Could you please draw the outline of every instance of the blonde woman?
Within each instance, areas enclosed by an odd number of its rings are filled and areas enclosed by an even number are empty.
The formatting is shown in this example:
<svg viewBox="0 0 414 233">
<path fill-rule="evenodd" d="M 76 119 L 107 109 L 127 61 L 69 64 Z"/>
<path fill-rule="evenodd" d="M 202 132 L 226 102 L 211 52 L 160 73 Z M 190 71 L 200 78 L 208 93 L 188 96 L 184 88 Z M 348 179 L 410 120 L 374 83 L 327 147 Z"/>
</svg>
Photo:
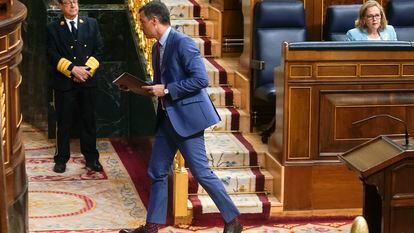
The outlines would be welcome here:
<svg viewBox="0 0 414 233">
<path fill-rule="evenodd" d="M 358 19 L 355 22 L 355 28 L 348 31 L 346 35 L 346 41 L 377 40 L 397 40 L 397 36 L 393 26 L 386 24 L 388 23 L 382 7 L 377 1 L 372 0 L 368 0 L 361 6 Z"/>
</svg>

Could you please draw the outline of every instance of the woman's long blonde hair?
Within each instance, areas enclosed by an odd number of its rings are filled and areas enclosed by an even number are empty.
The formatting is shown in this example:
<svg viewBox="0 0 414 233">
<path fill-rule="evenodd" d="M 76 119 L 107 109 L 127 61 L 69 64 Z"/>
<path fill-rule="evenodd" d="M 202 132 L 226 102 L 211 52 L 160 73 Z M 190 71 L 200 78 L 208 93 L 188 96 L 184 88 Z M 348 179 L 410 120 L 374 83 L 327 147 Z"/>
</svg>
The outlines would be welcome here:
<svg viewBox="0 0 414 233">
<path fill-rule="evenodd" d="M 367 27 L 365 21 L 366 20 L 365 18 L 364 20 L 367 9 L 375 6 L 376 7 L 380 10 L 381 19 L 380 23 L 380 27 L 379 29 L 380 31 L 384 30 L 388 23 L 383 8 L 377 1 L 373 0 L 368 0 L 362 5 L 359 12 L 359 16 L 357 20 L 355 22 L 355 26 L 359 28 L 366 29 L 367 29 Z"/>
</svg>

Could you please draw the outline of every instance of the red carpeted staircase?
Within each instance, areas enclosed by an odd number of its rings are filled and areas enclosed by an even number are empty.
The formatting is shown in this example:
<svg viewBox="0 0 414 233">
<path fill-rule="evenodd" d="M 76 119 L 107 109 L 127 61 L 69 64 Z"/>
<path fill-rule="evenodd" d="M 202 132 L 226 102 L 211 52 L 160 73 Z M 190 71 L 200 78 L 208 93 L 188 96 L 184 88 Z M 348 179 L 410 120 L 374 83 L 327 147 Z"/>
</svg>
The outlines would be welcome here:
<svg viewBox="0 0 414 233">
<path fill-rule="evenodd" d="M 205 58 L 204 60 L 209 77 L 210 86 L 207 90 L 221 117 L 222 121 L 206 131 L 206 150 L 211 166 L 222 181 L 231 197 L 239 208 L 244 218 L 269 218 L 272 206 L 276 208 L 281 207 L 281 202 L 272 196 L 274 183 L 272 175 L 264 169 L 266 158 L 266 146 L 261 144 L 258 136 L 250 133 L 250 117 L 248 105 L 249 97 L 249 82 L 240 74 L 236 72 L 238 64 L 238 58 L 228 58 L 222 57 L 221 48 L 221 12 L 213 7 L 205 0 L 162 0 L 170 9 L 172 26 L 177 30 L 183 32 L 192 37 L 200 49 L 201 53 Z M 208 218 L 219 213 L 211 199 L 188 171 L 188 200 L 188 209 L 192 211 L 192 217 L 196 220 L 202 218 Z"/>
<path fill-rule="evenodd" d="M 210 5 L 208 0 L 162 0 L 170 10 L 172 27 L 192 37 L 198 46 L 203 57 L 208 74 L 210 85 L 207 90 L 212 101 L 216 107 L 222 121 L 206 130 L 206 151 L 211 166 L 217 175 L 221 179 L 232 199 L 242 214 L 242 218 L 257 218 L 264 219 L 269 218 L 271 212 L 280 211 L 282 207 L 281 203 L 273 194 L 275 189 L 274 184 L 280 184 L 280 176 L 277 182 L 266 168 L 270 158 L 267 153 L 267 146 L 262 144 L 259 136 L 250 132 L 250 84 L 249 80 L 238 71 L 238 57 L 228 57 L 222 56 L 221 48 L 222 22 L 221 12 Z M 179 214 L 174 210 L 176 222 L 192 220 L 196 221 L 220 216 L 217 208 L 209 197 L 187 169 L 175 169 L 181 173 L 180 180 L 174 178 L 174 194 L 181 197 L 174 197 L 174 201 L 181 199 L 181 208 L 184 204 L 186 209 Z M 188 193 L 183 191 L 182 187 L 188 188 Z M 188 178 L 188 184 L 183 185 L 183 176 L 186 183 Z"/>
</svg>

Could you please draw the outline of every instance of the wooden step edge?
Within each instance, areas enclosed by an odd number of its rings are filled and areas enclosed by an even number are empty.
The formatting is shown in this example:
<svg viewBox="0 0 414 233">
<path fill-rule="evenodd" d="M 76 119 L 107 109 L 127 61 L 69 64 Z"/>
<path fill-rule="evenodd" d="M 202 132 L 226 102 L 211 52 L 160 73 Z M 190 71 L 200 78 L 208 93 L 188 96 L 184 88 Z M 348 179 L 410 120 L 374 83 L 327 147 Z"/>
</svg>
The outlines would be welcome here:
<svg viewBox="0 0 414 233">
<path fill-rule="evenodd" d="M 324 209 L 314 210 L 288 211 L 284 210 L 277 212 L 272 212 L 271 210 L 271 216 L 274 217 L 296 217 L 294 216 L 301 217 L 324 217 L 347 216 L 351 217 L 358 216 L 362 215 L 362 208 L 349 208 L 347 209 Z"/>
<path fill-rule="evenodd" d="M 283 203 L 278 199 L 274 196 L 272 195 L 268 195 L 268 198 L 271 204 L 270 212 L 270 216 L 272 216 L 279 213 L 283 212 Z"/>
</svg>

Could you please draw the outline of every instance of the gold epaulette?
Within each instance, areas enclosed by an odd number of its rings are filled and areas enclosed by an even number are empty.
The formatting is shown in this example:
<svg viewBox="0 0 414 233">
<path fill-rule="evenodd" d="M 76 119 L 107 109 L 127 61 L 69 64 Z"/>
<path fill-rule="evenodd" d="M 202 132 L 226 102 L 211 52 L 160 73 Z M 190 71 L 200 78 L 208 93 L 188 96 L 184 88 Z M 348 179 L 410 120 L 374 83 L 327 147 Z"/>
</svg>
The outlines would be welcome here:
<svg viewBox="0 0 414 233">
<path fill-rule="evenodd" d="M 71 78 L 71 71 L 68 70 L 69 66 L 73 63 L 72 62 L 65 58 L 61 58 L 58 63 L 57 66 L 57 70 L 66 76 L 70 78 Z"/>
<path fill-rule="evenodd" d="M 99 66 L 100 65 L 98 60 L 95 58 L 91 56 L 87 61 L 85 65 L 89 67 L 90 68 L 91 68 L 90 72 L 91 76 L 92 77 L 95 73 Z"/>
</svg>

